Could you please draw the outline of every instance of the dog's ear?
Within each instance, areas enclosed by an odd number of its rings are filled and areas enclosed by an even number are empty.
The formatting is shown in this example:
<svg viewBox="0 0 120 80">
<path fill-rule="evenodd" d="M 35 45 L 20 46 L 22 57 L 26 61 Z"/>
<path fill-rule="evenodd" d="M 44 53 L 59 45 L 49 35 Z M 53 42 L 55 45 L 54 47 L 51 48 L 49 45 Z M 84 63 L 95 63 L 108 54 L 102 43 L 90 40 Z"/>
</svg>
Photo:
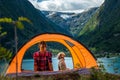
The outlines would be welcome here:
<svg viewBox="0 0 120 80">
<path fill-rule="evenodd" d="M 59 56 L 58 54 L 58 59 L 62 58 L 61 57 L 61 53 Z"/>
<path fill-rule="evenodd" d="M 58 55 L 58 59 L 61 59 L 61 55 L 62 54 Z"/>
</svg>

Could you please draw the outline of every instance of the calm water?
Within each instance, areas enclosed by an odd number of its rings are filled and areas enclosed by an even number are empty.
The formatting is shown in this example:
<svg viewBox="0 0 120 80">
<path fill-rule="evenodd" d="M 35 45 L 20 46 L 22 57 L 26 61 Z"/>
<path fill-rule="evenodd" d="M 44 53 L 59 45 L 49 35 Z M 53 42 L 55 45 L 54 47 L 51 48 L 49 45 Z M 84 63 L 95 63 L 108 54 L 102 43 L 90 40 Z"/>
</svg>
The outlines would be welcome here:
<svg viewBox="0 0 120 80">
<path fill-rule="evenodd" d="M 120 57 L 114 57 L 110 58 L 99 58 L 96 60 L 103 62 L 100 64 L 103 64 L 106 70 L 106 72 L 113 73 L 119 73 L 120 75 Z"/>
<path fill-rule="evenodd" d="M 106 70 L 106 72 L 113 73 L 117 73 L 115 72 L 120 73 L 120 58 L 119 58 L 113 57 L 115 58 L 98 58 L 97 61 L 103 62 L 100 64 L 103 64 Z M 23 69 L 28 70 L 33 70 L 33 59 L 28 59 L 30 60 L 23 60 L 22 67 Z M 73 64 L 72 59 L 71 57 L 66 57 L 65 60 L 67 67 L 71 69 L 73 68 Z M 53 58 L 52 61 L 53 59 L 53 65 L 54 71 L 58 70 L 58 62 L 57 58 Z"/>
<path fill-rule="evenodd" d="M 29 70 L 34 70 L 34 65 L 33 67 L 34 64 L 33 59 L 29 59 L 27 60 L 23 60 L 22 67 L 22 69 Z M 66 57 L 65 59 L 66 65 L 68 68 L 73 69 L 73 67 L 72 58 L 70 57 Z M 58 69 L 58 59 L 56 58 L 52 58 L 53 64 L 52 62 L 54 71 L 57 71 Z"/>
<path fill-rule="evenodd" d="M 97 61 L 103 62 L 100 64 L 103 64 L 106 70 L 106 72 L 113 73 L 119 73 L 120 75 L 120 57 L 118 58 L 119 57 L 115 57 L 111 58 L 98 58 Z M 28 60 L 23 60 L 22 67 L 22 69 L 29 70 L 33 70 L 33 59 L 26 59 Z M 71 69 L 73 68 L 73 64 L 72 59 L 71 57 L 66 57 L 65 60 L 67 67 Z M 53 62 L 53 65 L 54 71 L 58 70 L 58 62 L 57 58 L 52 58 Z M 4 66 L 9 65 L 5 63 L 4 64 L 0 62 L 0 73 L 3 71 L 5 71 L 5 68 L 8 68 Z"/>
</svg>

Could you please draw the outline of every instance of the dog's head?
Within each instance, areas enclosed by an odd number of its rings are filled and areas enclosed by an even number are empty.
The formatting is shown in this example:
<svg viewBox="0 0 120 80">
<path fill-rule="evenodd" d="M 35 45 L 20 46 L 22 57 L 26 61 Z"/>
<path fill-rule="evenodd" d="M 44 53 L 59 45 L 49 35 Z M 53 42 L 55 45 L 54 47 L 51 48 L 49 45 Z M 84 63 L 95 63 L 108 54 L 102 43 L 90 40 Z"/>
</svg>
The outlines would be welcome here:
<svg viewBox="0 0 120 80">
<path fill-rule="evenodd" d="M 65 53 L 63 52 L 59 52 L 57 56 L 58 59 L 64 58 L 65 57 Z"/>
</svg>

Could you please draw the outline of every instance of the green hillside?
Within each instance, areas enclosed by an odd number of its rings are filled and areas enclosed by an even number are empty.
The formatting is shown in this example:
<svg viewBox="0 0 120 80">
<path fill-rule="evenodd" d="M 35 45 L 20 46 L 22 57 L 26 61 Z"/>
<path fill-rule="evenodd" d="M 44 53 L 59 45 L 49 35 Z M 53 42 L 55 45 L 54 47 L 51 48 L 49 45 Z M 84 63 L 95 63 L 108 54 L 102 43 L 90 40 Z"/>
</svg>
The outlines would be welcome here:
<svg viewBox="0 0 120 80">
<path fill-rule="evenodd" d="M 104 4 L 103 4 L 93 16 L 87 23 L 80 33 L 78 35 L 78 39 L 83 42 L 83 43 L 87 45 L 87 47 L 92 48 L 96 49 L 95 50 L 95 51 L 100 52 L 108 52 L 115 53 L 115 52 L 119 53 L 120 51 L 120 0 L 105 0 Z"/>
<path fill-rule="evenodd" d="M 0 0 L 0 18 L 7 17 L 9 17 L 13 19 L 14 20 L 15 20 L 19 17 L 22 16 L 28 18 L 30 21 L 31 19 L 32 25 L 25 22 L 24 23 L 24 27 L 26 27 L 22 30 L 17 29 L 18 33 L 18 48 L 19 48 L 26 42 L 34 36 L 41 33 L 47 33 L 45 32 L 54 33 L 60 33 L 70 35 L 69 32 L 68 32 L 62 28 L 58 26 L 54 23 L 48 20 L 39 10 L 35 9 L 31 3 L 27 0 Z M 4 23 L 5 24 L 1 23 L 0 25 L 3 27 L 3 31 L 6 31 L 7 33 L 7 35 L 3 38 L 0 40 L 0 44 L 5 47 L 11 50 L 12 51 L 14 51 L 14 32 L 13 25 L 8 24 Z"/>
</svg>

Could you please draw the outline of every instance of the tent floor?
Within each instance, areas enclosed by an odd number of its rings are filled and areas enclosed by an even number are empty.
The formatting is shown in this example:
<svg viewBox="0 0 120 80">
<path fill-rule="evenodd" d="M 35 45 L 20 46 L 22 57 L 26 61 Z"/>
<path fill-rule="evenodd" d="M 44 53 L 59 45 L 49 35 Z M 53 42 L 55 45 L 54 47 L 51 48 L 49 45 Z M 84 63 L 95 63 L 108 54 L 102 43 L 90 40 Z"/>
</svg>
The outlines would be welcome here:
<svg viewBox="0 0 120 80">
<path fill-rule="evenodd" d="M 75 69 L 70 70 L 60 71 L 41 71 L 43 72 L 39 71 L 37 72 L 24 70 L 20 73 L 18 73 L 18 76 L 29 76 L 42 75 L 53 75 L 64 74 L 77 72 L 79 74 L 90 74 L 90 73 L 89 69 L 83 68 L 85 69 L 81 69 L 73 70 Z M 12 73 L 10 74 L 5 75 L 11 77 L 16 77 L 16 73 Z"/>
</svg>

